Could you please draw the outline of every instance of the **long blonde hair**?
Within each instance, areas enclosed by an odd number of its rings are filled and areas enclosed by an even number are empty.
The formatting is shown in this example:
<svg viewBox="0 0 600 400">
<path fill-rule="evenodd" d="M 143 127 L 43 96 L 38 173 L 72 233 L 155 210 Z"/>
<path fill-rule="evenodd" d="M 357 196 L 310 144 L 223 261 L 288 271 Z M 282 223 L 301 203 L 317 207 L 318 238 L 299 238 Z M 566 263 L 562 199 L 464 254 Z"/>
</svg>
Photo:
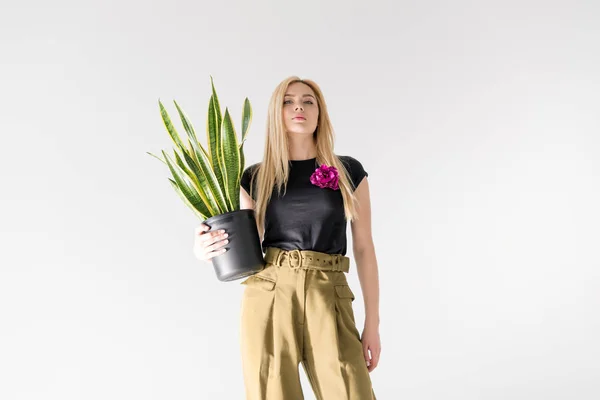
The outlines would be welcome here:
<svg viewBox="0 0 600 400">
<path fill-rule="evenodd" d="M 307 79 L 302 79 L 296 76 L 290 76 L 278 84 L 271 97 L 268 109 L 266 128 L 266 134 L 263 160 L 253 172 L 250 187 L 251 193 L 256 193 L 255 214 L 258 230 L 262 239 L 265 226 L 265 214 L 267 205 L 276 186 L 280 195 L 283 187 L 285 193 L 289 169 L 288 137 L 287 136 L 282 113 L 284 97 L 289 85 L 296 82 L 301 82 L 311 87 L 315 94 L 319 112 L 317 128 L 313 136 L 316 141 L 317 163 L 336 167 L 339 172 L 339 185 L 343 200 L 346 220 L 351 221 L 357 218 L 356 199 L 353 193 L 351 180 L 347 170 L 342 162 L 334 153 L 334 144 L 335 136 L 322 92 L 319 87 L 314 81 Z"/>
</svg>

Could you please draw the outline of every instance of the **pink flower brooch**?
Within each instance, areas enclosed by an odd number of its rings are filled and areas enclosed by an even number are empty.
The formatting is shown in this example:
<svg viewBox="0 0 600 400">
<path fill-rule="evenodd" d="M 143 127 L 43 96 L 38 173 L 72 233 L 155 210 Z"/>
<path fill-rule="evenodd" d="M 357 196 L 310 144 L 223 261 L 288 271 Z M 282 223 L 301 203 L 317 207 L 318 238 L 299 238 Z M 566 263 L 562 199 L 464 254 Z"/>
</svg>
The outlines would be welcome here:
<svg viewBox="0 0 600 400">
<path fill-rule="evenodd" d="M 318 186 L 322 188 L 329 188 L 335 190 L 339 190 L 338 180 L 339 182 L 339 177 L 338 170 L 333 166 L 328 166 L 324 164 L 318 167 L 310 177 L 310 182 L 314 185 Z"/>
</svg>

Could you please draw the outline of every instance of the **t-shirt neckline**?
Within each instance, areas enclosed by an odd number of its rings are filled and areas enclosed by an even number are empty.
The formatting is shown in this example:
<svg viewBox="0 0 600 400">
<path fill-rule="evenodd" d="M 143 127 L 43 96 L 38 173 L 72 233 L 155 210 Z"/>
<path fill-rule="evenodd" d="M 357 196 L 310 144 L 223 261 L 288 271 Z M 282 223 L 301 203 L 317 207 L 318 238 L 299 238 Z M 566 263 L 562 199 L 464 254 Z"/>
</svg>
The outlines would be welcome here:
<svg viewBox="0 0 600 400">
<path fill-rule="evenodd" d="M 313 158 L 301 160 L 290 160 L 291 162 L 296 163 L 300 163 L 304 162 L 315 161 L 316 159 L 316 157 L 313 157 Z"/>
</svg>

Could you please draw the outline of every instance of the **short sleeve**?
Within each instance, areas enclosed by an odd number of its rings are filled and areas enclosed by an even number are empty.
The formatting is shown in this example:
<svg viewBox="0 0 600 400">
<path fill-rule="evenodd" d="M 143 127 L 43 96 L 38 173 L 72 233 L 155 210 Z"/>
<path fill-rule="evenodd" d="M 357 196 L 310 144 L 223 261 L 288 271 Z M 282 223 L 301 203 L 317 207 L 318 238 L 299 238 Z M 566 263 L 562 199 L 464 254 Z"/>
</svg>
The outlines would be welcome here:
<svg viewBox="0 0 600 400">
<path fill-rule="evenodd" d="M 248 167 L 244 170 L 240 179 L 240 186 L 243 187 L 246 192 L 251 195 L 251 197 L 255 200 L 256 200 L 254 196 L 250 191 L 250 187 L 253 173 L 255 172 L 258 165 L 258 163 L 252 165 Z"/>
<path fill-rule="evenodd" d="M 352 182 L 353 186 L 353 189 L 356 189 L 363 179 L 368 176 L 368 173 L 363 166 L 361 162 L 354 158 L 350 156 L 343 156 L 339 158 L 341 158 L 351 177 Z"/>
</svg>

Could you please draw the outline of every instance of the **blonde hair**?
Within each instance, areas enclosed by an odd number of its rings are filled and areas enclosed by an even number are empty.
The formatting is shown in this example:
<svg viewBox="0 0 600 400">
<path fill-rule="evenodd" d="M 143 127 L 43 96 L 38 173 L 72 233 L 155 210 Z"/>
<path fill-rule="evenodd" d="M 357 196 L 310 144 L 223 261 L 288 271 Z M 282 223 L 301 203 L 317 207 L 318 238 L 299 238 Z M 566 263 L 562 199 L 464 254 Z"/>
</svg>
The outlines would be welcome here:
<svg viewBox="0 0 600 400">
<path fill-rule="evenodd" d="M 265 214 L 267 205 L 276 186 L 280 195 L 283 187 L 285 192 L 289 169 L 288 137 L 287 136 L 282 113 L 284 97 L 289 85 L 296 82 L 301 82 L 309 86 L 314 91 L 319 111 L 317 127 L 314 135 L 317 153 L 316 159 L 319 165 L 325 164 L 336 167 L 339 172 L 339 185 L 343 200 L 346 220 L 351 221 L 357 218 L 356 202 L 350 176 L 342 161 L 334 153 L 334 142 L 335 136 L 322 92 L 317 84 L 312 80 L 291 76 L 279 83 L 272 94 L 268 108 L 265 143 L 263 160 L 252 172 L 250 183 L 250 194 L 255 193 L 255 215 L 257 223 L 257 227 L 262 239 L 265 226 Z"/>
</svg>

